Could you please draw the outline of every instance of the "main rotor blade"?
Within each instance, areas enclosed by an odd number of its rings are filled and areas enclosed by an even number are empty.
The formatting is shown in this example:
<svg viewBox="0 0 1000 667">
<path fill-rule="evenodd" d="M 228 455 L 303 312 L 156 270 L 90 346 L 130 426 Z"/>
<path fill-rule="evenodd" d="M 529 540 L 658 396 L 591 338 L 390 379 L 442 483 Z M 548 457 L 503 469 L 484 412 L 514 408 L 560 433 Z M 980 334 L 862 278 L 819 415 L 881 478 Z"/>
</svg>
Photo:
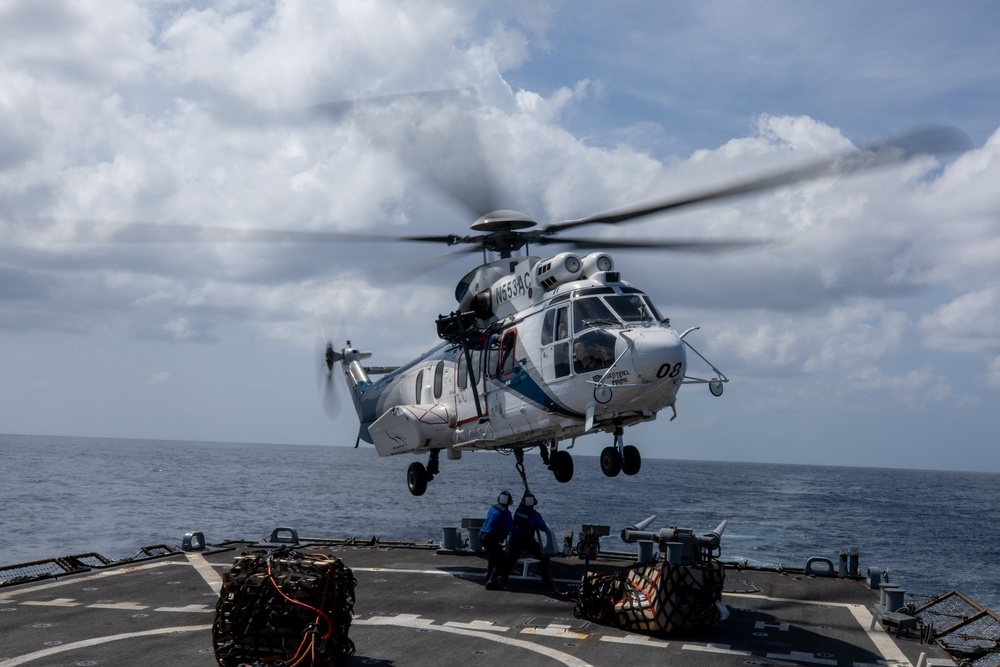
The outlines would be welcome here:
<svg viewBox="0 0 1000 667">
<path fill-rule="evenodd" d="M 758 239 L 650 239 L 631 241 L 619 241 L 603 239 L 588 239 L 556 237 L 543 237 L 534 242 L 539 245 L 549 245 L 564 244 L 576 249 L 587 250 L 635 249 L 642 250 L 663 250 L 709 254 L 733 252 L 776 243 L 773 239 L 762 238 Z"/>
<path fill-rule="evenodd" d="M 353 125 L 370 139 L 373 144 L 393 157 L 451 202 L 458 205 L 473 219 L 503 207 L 499 191 L 499 178 L 492 168 L 484 147 L 483 126 L 475 111 L 481 107 L 476 95 L 478 88 L 458 88 L 391 95 L 315 105 L 308 111 L 313 116 L 341 120 L 350 114 Z"/>
<path fill-rule="evenodd" d="M 320 243 L 366 243 L 421 242 L 451 245 L 461 242 L 462 238 L 455 235 L 433 235 L 393 236 L 371 235 L 336 232 L 190 225 L 145 223 L 128 223 L 118 226 L 107 224 L 82 224 L 83 237 L 75 240 L 87 243 L 147 243 L 152 244 L 165 243 L 299 243 L 303 244 Z M 111 228 L 106 234 L 100 231 Z"/>
<path fill-rule="evenodd" d="M 475 88 L 450 88 L 442 89 L 381 95 L 313 104 L 293 114 L 325 120 L 342 120 L 350 113 L 361 108 L 377 106 L 385 106 L 402 101 L 428 101 L 437 104 L 475 90 Z"/>
<path fill-rule="evenodd" d="M 875 143 L 866 148 L 853 150 L 797 167 L 715 189 L 678 197 L 655 200 L 637 206 L 618 209 L 575 220 L 550 225 L 541 230 L 541 234 L 554 234 L 568 229 L 591 224 L 616 224 L 647 216 L 693 205 L 781 187 L 827 176 L 843 176 L 899 162 L 919 154 L 939 155 L 966 150 L 972 145 L 967 136 L 958 129 L 945 126 L 935 126 L 910 133 L 891 140 Z"/>
<path fill-rule="evenodd" d="M 471 253 L 479 252 L 481 248 L 477 246 L 471 246 L 443 254 L 386 267 L 373 268 L 362 272 L 374 285 L 390 285 L 411 280 L 416 276 L 426 273 Z"/>
</svg>

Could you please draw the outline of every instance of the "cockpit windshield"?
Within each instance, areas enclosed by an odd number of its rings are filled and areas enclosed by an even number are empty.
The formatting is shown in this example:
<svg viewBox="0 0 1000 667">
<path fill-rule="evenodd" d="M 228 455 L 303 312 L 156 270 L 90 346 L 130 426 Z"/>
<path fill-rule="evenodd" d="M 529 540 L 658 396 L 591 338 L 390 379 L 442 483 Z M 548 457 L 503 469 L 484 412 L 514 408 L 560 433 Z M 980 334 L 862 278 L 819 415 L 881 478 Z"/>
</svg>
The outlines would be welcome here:
<svg viewBox="0 0 1000 667">
<path fill-rule="evenodd" d="M 605 299 L 618 316 L 627 324 L 636 323 L 657 323 L 661 319 L 655 309 L 645 296 L 636 294 L 624 295 L 606 296 Z"/>
<path fill-rule="evenodd" d="M 595 326 L 605 325 L 626 325 L 641 324 L 648 325 L 660 323 L 663 319 L 647 295 L 638 292 L 625 294 L 604 294 L 575 299 L 573 305 L 574 333 L 578 334 Z"/>
<path fill-rule="evenodd" d="M 596 325 L 618 324 L 618 320 L 612 313 L 604 302 L 598 297 L 589 297 L 576 300 L 573 307 L 574 317 L 574 332 L 578 334 L 583 331 Z"/>
</svg>

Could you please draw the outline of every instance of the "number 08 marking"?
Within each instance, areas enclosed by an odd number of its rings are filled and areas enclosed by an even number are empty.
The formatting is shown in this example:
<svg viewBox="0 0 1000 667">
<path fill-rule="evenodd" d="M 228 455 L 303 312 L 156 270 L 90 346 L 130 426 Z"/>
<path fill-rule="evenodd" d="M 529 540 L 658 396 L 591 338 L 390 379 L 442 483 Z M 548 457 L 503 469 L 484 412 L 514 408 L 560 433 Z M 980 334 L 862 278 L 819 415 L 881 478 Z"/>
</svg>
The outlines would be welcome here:
<svg viewBox="0 0 1000 667">
<path fill-rule="evenodd" d="M 668 363 L 663 364 L 658 370 L 656 375 L 659 380 L 665 377 L 676 378 L 681 371 L 683 365 L 682 362 L 678 362 L 672 366 Z"/>
</svg>

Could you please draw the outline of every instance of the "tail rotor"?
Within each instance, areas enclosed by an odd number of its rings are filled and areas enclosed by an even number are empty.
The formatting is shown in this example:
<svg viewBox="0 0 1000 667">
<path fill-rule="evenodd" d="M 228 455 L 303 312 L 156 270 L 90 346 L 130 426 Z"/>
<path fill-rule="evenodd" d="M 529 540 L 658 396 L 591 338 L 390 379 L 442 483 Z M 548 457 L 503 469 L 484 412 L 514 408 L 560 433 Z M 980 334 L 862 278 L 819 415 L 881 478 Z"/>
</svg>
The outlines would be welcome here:
<svg viewBox="0 0 1000 667">
<path fill-rule="evenodd" d="M 334 369 L 343 359 L 343 354 L 334 350 L 332 342 L 327 341 L 324 350 L 319 355 L 319 363 L 317 367 L 320 393 L 324 411 L 331 420 L 335 419 L 339 416 L 341 409 L 341 402 L 334 378 Z"/>
</svg>

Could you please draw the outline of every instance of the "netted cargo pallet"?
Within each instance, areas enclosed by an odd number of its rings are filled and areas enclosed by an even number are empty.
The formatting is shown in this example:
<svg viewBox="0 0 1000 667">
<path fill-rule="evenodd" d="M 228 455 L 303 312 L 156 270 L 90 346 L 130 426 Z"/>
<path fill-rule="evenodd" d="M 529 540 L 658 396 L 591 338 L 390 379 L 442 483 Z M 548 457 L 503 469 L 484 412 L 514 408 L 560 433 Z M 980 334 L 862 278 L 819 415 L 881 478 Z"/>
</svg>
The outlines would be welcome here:
<svg viewBox="0 0 1000 667">
<path fill-rule="evenodd" d="M 699 565 L 683 565 L 667 562 L 639 564 L 613 574 L 589 574 L 582 581 L 575 613 L 577 617 L 627 630 L 655 634 L 668 634 L 706 630 L 718 624 L 721 616 L 720 604 L 725 575 L 723 565 L 714 558 Z"/>
<path fill-rule="evenodd" d="M 353 616 L 356 581 L 351 571 L 340 559 L 323 554 L 306 554 L 286 549 L 274 551 L 258 551 L 245 553 L 235 559 L 232 569 L 225 575 L 213 627 L 213 642 L 217 662 L 224 667 L 237 667 L 242 664 L 264 663 L 277 667 L 325 667 L 344 664 L 354 653 L 354 644 L 347 636 Z"/>
</svg>

